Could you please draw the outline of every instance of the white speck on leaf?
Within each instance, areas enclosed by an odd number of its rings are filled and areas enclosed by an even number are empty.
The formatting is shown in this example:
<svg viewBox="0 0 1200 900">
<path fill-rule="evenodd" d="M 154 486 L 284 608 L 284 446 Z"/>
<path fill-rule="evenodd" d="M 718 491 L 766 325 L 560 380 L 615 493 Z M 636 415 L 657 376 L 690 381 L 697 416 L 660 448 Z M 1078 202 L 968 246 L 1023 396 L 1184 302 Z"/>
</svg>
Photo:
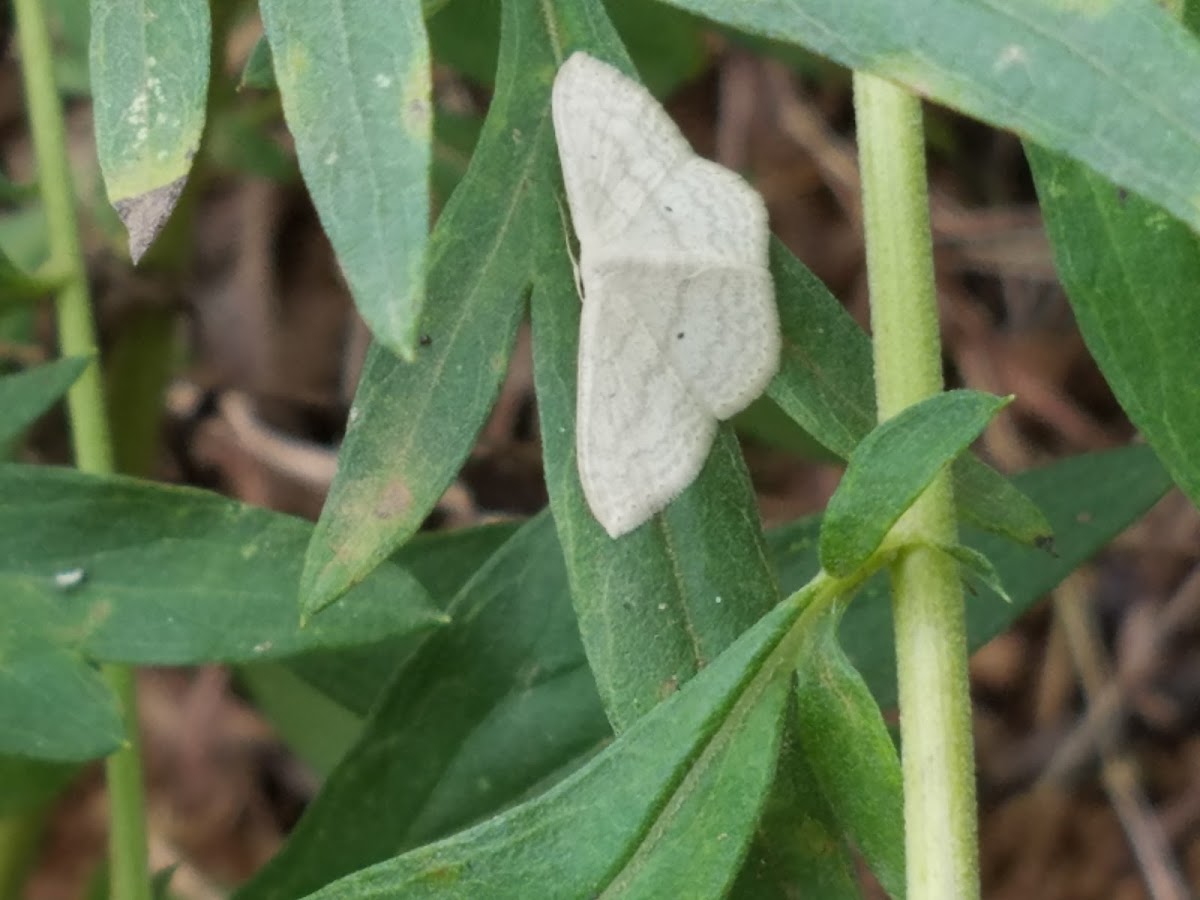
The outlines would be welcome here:
<svg viewBox="0 0 1200 900">
<path fill-rule="evenodd" d="M 392 85 L 392 78 L 385 74 L 380 73 L 375 76 L 374 82 L 377 87 L 381 89 L 386 89 Z"/>
<path fill-rule="evenodd" d="M 1007 46 L 1001 51 L 993 65 L 993 72 L 998 73 L 1004 72 L 1015 65 L 1026 63 L 1028 58 L 1024 50 L 1020 45 L 1012 44 Z"/>
<path fill-rule="evenodd" d="M 339 156 L 337 151 L 331 151 L 326 157 L 324 161 L 325 165 L 329 166 L 333 166 L 338 160 Z"/>
<path fill-rule="evenodd" d="M 149 98 L 147 92 L 143 91 L 135 95 L 130 104 L 126 119 L 129 124 L 136 126 L 148 123 L 148 112 Z"/>
<path fill-rule="evenodd" d="M 68 590 L 77 586 L 85 580 L 86 574 L 85 570 L 80 567 L 61 571 L 54 575 L 55 586 L 63 590 Z"/>
</svg>

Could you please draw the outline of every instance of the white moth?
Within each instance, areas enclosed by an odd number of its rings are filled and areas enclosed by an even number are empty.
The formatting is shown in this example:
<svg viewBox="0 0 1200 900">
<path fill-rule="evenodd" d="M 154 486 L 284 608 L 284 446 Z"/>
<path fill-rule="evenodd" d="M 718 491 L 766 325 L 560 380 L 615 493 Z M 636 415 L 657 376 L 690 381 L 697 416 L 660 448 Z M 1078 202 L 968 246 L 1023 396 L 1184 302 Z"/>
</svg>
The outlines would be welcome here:
<svg viewBox="0 0 1200 900">
<path fill-rule="evenodd" d="M 614 539 L 636 528 L 664 508 L 697 477 L 710 450 L 719 421 L 736 414 L 761 393 L 779 367 L 780 331 L 768 261 L 768 219 L 762 199 L 736 174 L 696 155 L 664 110 L 642 86 L 609 65 L 578 51 L 559 69 L 552 91 L 552 113 L 569 207 L 580 246 L 579 270 L 584 292 L 579 348 L 576 442 L 580 478 L 590 509 Z"/>
</svg>

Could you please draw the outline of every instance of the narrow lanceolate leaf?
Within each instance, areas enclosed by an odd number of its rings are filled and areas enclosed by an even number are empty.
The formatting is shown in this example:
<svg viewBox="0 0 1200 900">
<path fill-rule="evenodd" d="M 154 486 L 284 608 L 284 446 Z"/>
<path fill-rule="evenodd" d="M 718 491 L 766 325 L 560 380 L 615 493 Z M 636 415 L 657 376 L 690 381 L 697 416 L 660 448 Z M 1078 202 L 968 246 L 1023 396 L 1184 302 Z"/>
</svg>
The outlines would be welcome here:
<svg viewBox="0 0 1200 900">
<path fill-rule="evenodd" d="M 902 775 L 898 755 L 878 706 L 863 678 L 850 664 L 837 640 L 837 629 L 842 610 L 833 607 L 819 618 L 798 654 L 797 671 L 798 730 L 804 758 L 842 829 L 863 855 L 874 874 L 892 898 L 905 896 L 904 841 Z"/>
<path fill-rule="evenodd" d="M 548 792 L 464 832 L 344 878 L 312 896 L 319 898 L 492 898 L 502 900 L 552 895 L 566 899 L 602 896 L 718 898 L 724 895 L 751 835 L 775 767 L 782 718 L 790 688 L 794 641 L 782 639 L 799 612 L 796 603 L 782 603 L 672 698 L 656 707 L 592 762 Z"/>
<path fill-rule="evenodd" d="M 566 574 L 551 518 L 546 512 L 525 524 L 464 587 L 448 608 L 453 620 L 395 672 L 357 742 L 327 781 L 280 853 L 240 892 L 238 900 L 287 900 L 307 894 L 343 876 L 449 834 L 523 799 L 557 772 L 594 752 L 612 736 L 587 666 L 571 606 Z"/>
<path fill-rule="evenodd" d="M 300 520 L 237 503 L 210 493 L 114 477 L 103 478 L 65 469 L 4 464 L 0 476 L 0 595 L 12 604 L 23 632 L 75 649 L 101 661 L 175 665 L 217 661 L 234 662 L 281 658 L 316 649 L 360 644 L 432 628 L 446 621 L 414 579 L 397 566 L 382 566 L 374 578 L 309 628 L 300 629 L 293 600 L 302 551 L 312 529 Z"/>
<path fill-rule="evenodd" d="M 860 442 L 853 453 L 837 490 L 828 504 L 821 529 L 820 552 L 822 565 L 834 575 L 847 575 L 863 564 L 882 542 L 886 534 L 941 469 L 964 451 L 1008 400 L 974 391 L 950 391 L 922 401 L 877 427 Z"/>
<path fill-rule="evenodd" d="M 1196 230 L 1200 227 L 1200 104 L 1200 45 L 1154 0 L 1115 2 L 1047 2 L 1043 0 L 925 0 L 919 3 L 896 3 L 891 0 L 741 0 L 670 0 L 673 4 L 742 30 L 801 45 L 856 70 L 871 72 L 976 118 L 1016 132 L 1075 159 L 1170 210 Z"/>
<path fill-rule="evenodd" d="M 90 63 L 97 150 L 108 196 L 129 233 L 131 258 L 137 263 L 165 225 L 182 192 L 204 125 L 210 62 L 211 25 L 207 0 L 93 0 Z"/>
<path fill-rule="evenodd" d="M 1200 321 L 1197 287 L 1200 283 L 1200 241 L 1195 232 L 1163 209 L 1134 194 L 1130 194 L 1061 155 L 1026 144 L 1059 273 L 1085 341 L 1126 413 L 1151 443 L 1179 486 L 1200 506 L 1200 353 L 1196 352 Z M 1200 169 L 1200 151 L 1187 171 Z"/>
<path fill-rule="evenodd" d="M 256 43 L 246 61 L 238 85 L 239 90 L 250 89 L 272 91 L 278 89 L 273 64 L 270 44 L 264 34 Z"/>
<path fill-rule="evenodd" d="M 1011 604 L 1013 600 L 1005 588 L 998 572 L 993 564 L 985 555 L 970 547 L 958 544 L 936 548 L 955 559 L 960 565 L 964 573 L 972 579 L 981 583 L 1001 599 Z"/>
<path fill-rule="evenodd" d="M 260 8 L 288 127 L 294 138 L 301 171 L 362 316 L 379 342 L 410 360 L 417 349 L 419 316 L 425 301 L 426 249 L 429 221 L 429 175 L 432 112 L 430 57 L 420 2 L 411 0 L 382 4 L 368 0 L 263 0 Z"/>
<path fill-rule="evenodd" d="M 415 360 L 407 364 L 379 345 L 372 348 L 362 375 L 339 459 L 339 469 L 308 552 L 301 587 L 301 607 L 311 614 L 334 600 L 415 533 L 460 468 L 488 414 L 505 373 L 530 280 L 533 256 L 529 196 L 553 162 L 548 103 L 549 73 L 520 66 L 511 40 L 502 59 L 497 91 L 469 170 L 443 211 L 430 240 L 428 302 L 422 317 Z"/>
<path fill-rule="evenodd" d="M 844 460 L 876 423 L 872 353 L 869 338 L 824 285 L 777 240 L 771 242 L 771 266 L 775 281 L 783 338 L 780 372 L 768 387 L 768 396 L 801 427 L 826 448 Z M 1052 535 L 1044 515 L 1002 475 L 967 453 L 953 463 L 954 497 L 960 515 L 972 523 L 1023 544 L 1042 545 Z"/>
<path fill-rule="evenodd" d="M 89 360 L 85 358 L 69 357 L 15 374 L 0 378 L 0 448 L 19 437 L 24 430 L 44 413 L 64 394 L 88 365 Z"/>
</svg>

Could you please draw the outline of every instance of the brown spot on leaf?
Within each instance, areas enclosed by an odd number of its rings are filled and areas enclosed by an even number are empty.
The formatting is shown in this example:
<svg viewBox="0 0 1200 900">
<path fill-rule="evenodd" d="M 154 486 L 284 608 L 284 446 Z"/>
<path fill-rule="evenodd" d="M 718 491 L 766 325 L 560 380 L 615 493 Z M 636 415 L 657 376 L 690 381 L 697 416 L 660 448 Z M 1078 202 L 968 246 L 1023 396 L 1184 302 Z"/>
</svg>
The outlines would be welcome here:
<svg viewBox="0 0 1200 900">
<path fill-rule="evenodd" d="M 443 865 L 430 868 L 425 871 L 422 876 L 425 881 L 431 884 L 454 884 L 460 881 L 462 877 L 462 867 L 457 865 Z"/>
<path fill-rule="evenodd" d="M 168 184 L 134 197 L 115 201 L 113 205 L 129 235 L 129 246 L 131 259 L 136 265 L 165 226 L 183 190 L 186 180 L 185 175 Z"/>
<path fill-rule="evenodd" d="M 411 492 L 405 483 L 399 480 L 392 480 L 384 489 L 374 509 L 374 515 L 379 519 L 390 519 L 398 517 L 408 511 L 412 502 Z"/>
<path fill-rule="evenodd" d="M 661 684 L 659 688 L 659 698 L 660 702 L 666 699 L 678 691 L 679 687 L 679 679 L 676 677 L 671 677 Z"/>
</svg>

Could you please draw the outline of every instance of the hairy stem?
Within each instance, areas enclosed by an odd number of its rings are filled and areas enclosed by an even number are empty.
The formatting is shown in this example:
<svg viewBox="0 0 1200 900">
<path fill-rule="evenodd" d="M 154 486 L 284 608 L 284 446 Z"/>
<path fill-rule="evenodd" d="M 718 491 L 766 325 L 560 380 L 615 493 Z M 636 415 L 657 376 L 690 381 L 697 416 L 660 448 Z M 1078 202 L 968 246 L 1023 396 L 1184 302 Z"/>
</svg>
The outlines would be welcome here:
<svg viewBox="0 0 1200 900">
<path fill-rule="evenodd" d="M 965 900 L 979 896 L 976 806 L 963 594 L 954 560 L 935 550 L 915 546 L 901 554 L 891 568 L 897 654 L 905 807 L 907 897 L 925 900 Z M 920 101 L 905 91 L 872 76 L 856 73 L 854 83 L 861 166 L 878 412 L 881 421 L 944 389 L 933 269 Z M 950 479 L 947 471 L 934 482 L 895 527 L 893 538 L 945 546 L 957 541 Z"/>
</svg>

